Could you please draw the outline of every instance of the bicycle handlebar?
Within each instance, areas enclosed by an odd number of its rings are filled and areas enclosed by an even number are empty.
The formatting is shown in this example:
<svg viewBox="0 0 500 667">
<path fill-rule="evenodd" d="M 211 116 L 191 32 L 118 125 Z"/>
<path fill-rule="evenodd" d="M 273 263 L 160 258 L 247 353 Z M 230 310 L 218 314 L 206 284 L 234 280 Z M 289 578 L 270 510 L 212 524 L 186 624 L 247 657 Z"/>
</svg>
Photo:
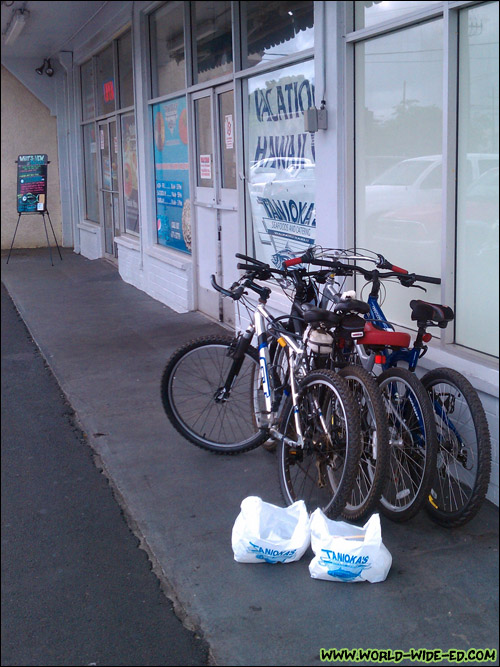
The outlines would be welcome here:
<svg viewBox="0 0 500 667">
<path fill-rule="evenodd" d="M 416 282 L 423 282 L 431 284 L 441 284 L 441 279 L 433 277 L 410 273 L 406 270 L 391 263 L 381 255 L 378 255 L 379 259 L 376 267 L 390 270 L 386 273 L 380 273 L 378 269 L 370 270 L 364 268 L 358 265 L 350 264 L 345 264 L 338 260 L 332 260 L 315 258 L 312 250 L 308 250 L 302 256 L 288 260 L 283 263 L 285 267 L 292 266 L 299 263 L 306 263 L 318 266 L 328 267 L 333 271 L 340 275 L 351 275 L 355 272 L 361 273 L 367 280 L 397 278 L 403 286 L 410 287 Z"/>
<path fill-rule="evenodd" d="M 410 275 L 414 275 L 416 281 L 429 283 L 432 284 L 437 284 L 437 285 L 441 284 L 441 279 L 439 278 L 430 277 L 416 274 L 412 274 Z"/>
<path fill-rule="evenodd" d="M 234 283 L 229 290 L 224 288 L 217 284 L 214 273 L 211 276 L 211 283 L 213 288 L 224 295 L 229 297 L 235 300 L 239 300 L 243 294 L 245 288 L 244 285 L 239 285 L 238 283 Z"/>
<path fill-rule="evenodd" d="M 269 268 L 269 265 L 261 261 L 249 256 L 240 253 L 236 253 L 235 256 L 236 258 L 246 260 L 244 261 L 250 262 L 254 265 L 259 266 L 262 268 Z"/>
<path fill-rule="evenodd" d="M 409 272 L 406 270 L 391 263 L 387 260 L 381 254 L 377 254 L 379 260 L 377 264 L 378 268 L 386 269 L 393 272 L 407 275 Z"/>
<path fill-rule="evenodd" d="M 377 269 L 389 270 L 389 273 L 383 274 L 365 269 L 357 265 L 351 264 L 345 264 L 337 259 L 323 259 L 315 257 L 313 248 L 309 248 L 303 255 L 286 260 L 282 263 L 285 269 L 301 263 L 322 266 L 326 266 L 339 273 L 342 272 L 347 275 L 351 275 L 356 271 L 362 274 L 368 279 L 373 279 L 377 274 L 380 279 L 392 277 L 398 278 L 403 285 L 410 286 L 416 281 L 434 284 L 440 284 L 442 279 L 410 273 L 405 269 L 389 262 L 382 254 L 376 253 L 378 260 L 376 264 Z"/>
<path fill-rule="evenodd" d="M 290 259 L 284 261 L 283 264 L 287 268 L 294 265 L 299 264 L 303 262 L 303 258 L 301 257 L 298 257 Z"/>
</svg>

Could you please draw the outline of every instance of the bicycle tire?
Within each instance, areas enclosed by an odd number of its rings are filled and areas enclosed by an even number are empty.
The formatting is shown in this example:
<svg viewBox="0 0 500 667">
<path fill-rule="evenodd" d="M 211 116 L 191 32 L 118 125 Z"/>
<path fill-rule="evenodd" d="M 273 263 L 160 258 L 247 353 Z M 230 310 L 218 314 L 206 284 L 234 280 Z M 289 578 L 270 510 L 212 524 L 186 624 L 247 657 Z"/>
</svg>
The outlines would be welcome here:
<svg viewBox="0 0 500 667">
<path fill-rule="evenodd" d="M 191 341 L 177 350 L 168 361 L 161 379 L 161 397 L 164 410 L 175 429 L 189 441 L 197 446 L 215 453 L 234 454 L 254 449 L 267 439 L 267 430 L 259 425 L 256 415 L 260 408 L 256 402 L 264 398 L 256 395 L 257 384 L 254 379 L 259 372 L 258 352 L 252 347 L 247 351 L 241 368 L 233 383 L 229 396 L 221 401 L 218 395 L 233 361 L 229 354 L 234 347 L 235 338 L 220 336 L 210 336 Z"/>
<path fill-rule="evenodd" d="M 346 380 L 357 402 L 360 417 L 361 437 L 361 453 L 359 465 L 355 481 L 351 493 L 340 516 L 350 521 L 357 521 L 365 519 L 372 513 L 381 497 L 386 480 L 389 462 L 389 433 L 386 413 L 381 393 L 375 378 L 360 366 L 348 366 L 339 370 L 338 374 Z"/>
<path fill-rule="evenodd" d="M 418 378 L 407 369 L 394 367 L 383 372 L 377 379 L 386 406 L 389 431 L 389 448 L 390 452 L 388 476 L 382 497 L 379 502 L 380 511 L 391 520 L 399 522 L 407 521 L 417 514 L 422 507 L 429 493 L 436 464 L 437 448 L 437 436 L 435 420 L 429 396 Z"/>
<path fill-rule="evenodd" d="M 457 371 L 447 368 L 437 368 L 424 375 L 422 383 L 430 396 L 436 419 L 438 439 L 438 452 L 435 477 L 424 507 L 435 522 L 444 527 L 455 527 L 465 524 L 477 514 L 485 499 L 490 479 L 491 469 L 491 444 L 489 428 L 484 408 L 476 391 L 469 381 Z"/>
<path fill-rule="evenodd" d="M 358 412 L 354 398 L 345 379 L 330 371 L 310 371 L 299 385 L 298 398 L 298 413 L 304 438 L 304 447 L 293 447 L 282 438 L 278 445 L 278 471 L 281 492 L 287 506 L 300 499 L 305 501 L 309 512 L 319 507 L 330 519 L 339 516 L 347 501 L 357 473 L 361 451 L 361 442 Z M 296 441 L 296 433 L 292 397 L 288 397 L 284 406 L 280 431 L 286 437 Z M 324 428 L 325 421 L 328 426 L 328 435 Z"/>
</svg>

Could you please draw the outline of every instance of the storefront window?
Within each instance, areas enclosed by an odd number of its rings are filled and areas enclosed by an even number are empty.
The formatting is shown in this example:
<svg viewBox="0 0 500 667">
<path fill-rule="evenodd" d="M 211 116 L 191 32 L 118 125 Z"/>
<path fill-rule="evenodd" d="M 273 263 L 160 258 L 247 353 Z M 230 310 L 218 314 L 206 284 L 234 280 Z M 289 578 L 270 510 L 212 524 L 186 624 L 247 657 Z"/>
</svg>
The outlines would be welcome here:
<svg viewBox="0 0 500 667">
<path fill-rule="evenodd" d="M 153 105 L 152 109 L 154 128 L 154 147 L 157 233 L 158 243 L 187 253 L 191 253 L 191 223 L 189 185 L 188 143 L 186 113 L 186 98 L 184 96 Z"/>
<path fill-rule="evenodd" d="M 205 82 L 233 71 L 231 2 L 226 1 L 210 2 L 202 1 L 191 2 L 192 8 L 192 22 L 194 39 L 193 50 L 194 75 L 195 83 Z"/>
<path fill-rule="evenodd" d="M 122 115 L 121 122 L 122 153 L 123 165 L 124 202 L 125 232 L 139 233 L 139 224 L 138 215 L 139 211 L 138 202 L 138 185 L 137 162 L 136 133 L 135 117 L 133 113 Z"/>
<path fill-rule="evenodd" d="M 138 217 L 137 165 L 135 116 L 133 111 L 120 116 L 119 109 L 130 109 L 134 104 L 134 86 L 132 60 L 132 34 L 129 29 L 81 67 L 82 120 L 92 120 L 92 123 L 82 123 L 85 188 L 85 215 L 87 219 L 99 224 L 104 228 L 105 252 L 114 255 L 114 238 L 126 232 L 135 233 L 139 232 Z"/>
<path fill-rule="evenodd" d="M 399 19 L 408 13 L 422 9 L 427 9 L 429 5 L 441 4 L 439 2 L 428 0 L 403 0 L 401 1 L 385 1 L 381 2 L 363 1 L 355 1 L 355 26 L 356 30 L 375 25 L 386 21 Z"/>
<path fill-rule="evenodd" d="M 252 216 L 252 232 L 255 257 L 272 265 L 281 267 L 282 261 L 295 253 L 304 251 L 315 242 L 316 221 L 315 214 L 315 135 L 304 131 L 303 111 L 314 106 L 314 61 L 309 61 L 250 78 L 248 82 L 247 171 L 247 180 Z"/>
<path fill-rule="evenodd" d="M 108 114 L 115 110 L 116 92 L 115 90 L 116 86 L 114 77 L 113 54 L 113 46 L 111 45 L 97 55 L 97 87 L 98 115 Z"/>
<path fill-rule="evenodd" d="M 93 62 L 92 59 L 81 66 L 81 72 L 82 107 L 82 116 L 83 120 L 88 120 L 95 117 L 95 103 L 94 80 L 94 73 Z"/>
<path fill-rule="evenodd" d="M 250 1 L 241 4 L 242 28 L 244 38 L 243 67 L 247 68 L 262 62 L 267 62 L 314 47 L 314 5 L 313 1 L 285 2 L 270 2 Z"/>
<path fill-rule="evenodd" d="M 390 262 L 419 274 L 441 277 L 442 181 L 442 109 L 443 85 L 442 20 L 436 20 L 357 43 L 355 53 L 355 121 L 356 143 L 355 159 L 356 213 L 356 246 L 383 254 Z M 409 303 L 410 298 L 422 298 L 417 291 L 404 289 L 397 285 L 388 284 L 384 311 L 391 321 L 411 326 Z M 428 285 L 425 299 L 440 303 L 440 287 Z"/>
<path fill-rule="evenodd" d="M 457 192 L 457 259 L 456 282 L 456 343 L 498 356 L 498 336 L 493 333 L 498 330 L 499 236 L 498 222 L 499 218 L 499 119 L 498 115 L 499 101 L 499 12 L 497 2 L 464 9 L 460 14 L 459 39 L 458 179 Z"/>
<path fill-rule="evenodd" d="M 213 157 L 214 153 L 212 135 L 211 106 L 211 100 L 208 96 L 195 101 L 195 124 L 197 152 L 198 157 L 197 162 L 197 186 L 212 188 L 214 184 L 213 163 Z"/>
<path fill-rule="evenodd" d="M 97 154 L 96 127 L 94 123 L 83 126 L 84 160 L 85 190 L 85 219 L 95 222 L 99 222 L 98 188 L 97 173 Z"/>
<path fill-rule="evenodd" d="M 118 65 L 120 93 L 120 101 L 119 108 L 126 108 L 134 105 L 133 77 L 132 58 L 132 39 L 131 30 L 118 40 Z"/>
<path fill-rule="evenodd" d="M 234 90 L 229 90 L 218 95 L 220 127 L 219 129 L 220 135 L 223 139 L 221 143 L 221 154 L 220 158 L 221 162 L 221 186 L 225 189 L 237 189 L 236 168 L 236 163 L 234 129 Z"/>
<path fill-rule="evenodd" d="M 184 13 L 183 2 L 168 2 L 151 16 L 150 26 L 152 86 L 152 97 L 157 98 L 181 90 L 186 87 L 184 35 Z"/>
</svg>

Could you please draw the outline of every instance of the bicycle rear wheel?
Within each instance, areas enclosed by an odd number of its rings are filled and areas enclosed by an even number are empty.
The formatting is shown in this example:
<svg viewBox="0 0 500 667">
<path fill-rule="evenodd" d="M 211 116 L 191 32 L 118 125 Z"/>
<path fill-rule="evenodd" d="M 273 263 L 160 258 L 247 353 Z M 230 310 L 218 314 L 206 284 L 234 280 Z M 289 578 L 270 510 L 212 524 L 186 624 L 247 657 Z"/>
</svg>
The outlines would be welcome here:
<svg viewBox="0 0 500 667">
<path fill-rule="evenodd" d="M 366 518 L 376 506 L 382 495 L 384 485 L 386 481 L 389 461 L 389 434 L 386 413 L 380 390 L 374 377 L 362 368 L 357 366 L 348 366 L 338 371 L 339 375 L 346 379 L 357 403 L 360 419 L 362 447 L 360 461 L 356 478 L 342 515 L 346 519 L 354 521 Z"/>
<path fill-rule="evenodd" d="M 389 441 L 390 455 L 388 476 L 380 504 L 381 512 L 393 521 L 405 521 L 415 516 L 422 506 L 429 492 L 436 461 L 437 443 L 436 425 L 429 397 L 422 384 L 411 371 L 401 368 L 390 368 L 382 373 L 377 379 L 385 404 L 389 429 Z"/>
<path fill-rule="evenodd" d="M 484 409 L 476 391 L 467 379 L 455 370 L 446 368 L 439 368 L 427 373 L 422 379 L 422 383 L 430 396 L 434 411 L 437 429 L 438 443 L 438 452 L 435 477 L 425 507 L 431 518 L 440 525 L 447 527 L 463 525 L 476 515 L 485 499 L 489 483 L 491 470 L 491 445 L 489 429 Z"/>
<path fill-rule="evenodd" d="M 233 354 L 235 347 L 235 338 L 213 336 L 192 341 L 175 352 L 166 365 L 161 382 L 161 396 L 164 409 L 169 419 L 178 432 L 195 445 L 213 452 L 230 454 L 243 452 L 255 448 L 267 439 L 267 430 L 260 425 L 260 416 L 264 411 L 263 402 L 264 398 L 257 381 L 259 366 L 257 351 L 251 346 L 245 354 L 242 363 L 229 391 L 224 390 L 227 377 L 234 363 Z"/>
<path fill-rule="evenodd" d="M 357 473 L 361 450 L 361 443 L 358 411 L 347 381 L 330 371 L 313 371 L 306 376 L 300 385 L 298 397 L 298 414 L 304 439 L 304 447 L 293 445 L 282 439 L 278 446 L 278 461 L 280 488 L 285 501 L 288 506 L 301 498 L 310 512 L 319 507 L 331 518 L 337 517 L 345 506 Z M 287 438 L 296 443 L 297 437 L 292 399 L 288 397 L 284 406 L 280 431 Z"/>
</svg>

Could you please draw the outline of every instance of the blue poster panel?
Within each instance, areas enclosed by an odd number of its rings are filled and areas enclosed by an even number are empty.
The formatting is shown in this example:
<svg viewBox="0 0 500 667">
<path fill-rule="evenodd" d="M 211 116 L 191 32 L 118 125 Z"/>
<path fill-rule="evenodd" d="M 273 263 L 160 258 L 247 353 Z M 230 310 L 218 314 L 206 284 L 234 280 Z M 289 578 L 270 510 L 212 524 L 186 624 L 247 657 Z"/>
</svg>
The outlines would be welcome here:
<svg viewBox="0 0 500 667">
<path fill-rule="evenodd" d="M 19 155 L 17 162 L 17 212 L 22 213 L 39 212 L 41 213 L 47 210 L 47 170 L 48 160 L 46 154 L 32 154 L 30 155 Z"/>
<path fill-rule="evenodd" d="M 186 97 L 173 99 L 153 105 L 155 176 L 156 214 L 158 243 L 191 254 L 191 214 L 189 192 L 189 175 Z"/>
</svg>

